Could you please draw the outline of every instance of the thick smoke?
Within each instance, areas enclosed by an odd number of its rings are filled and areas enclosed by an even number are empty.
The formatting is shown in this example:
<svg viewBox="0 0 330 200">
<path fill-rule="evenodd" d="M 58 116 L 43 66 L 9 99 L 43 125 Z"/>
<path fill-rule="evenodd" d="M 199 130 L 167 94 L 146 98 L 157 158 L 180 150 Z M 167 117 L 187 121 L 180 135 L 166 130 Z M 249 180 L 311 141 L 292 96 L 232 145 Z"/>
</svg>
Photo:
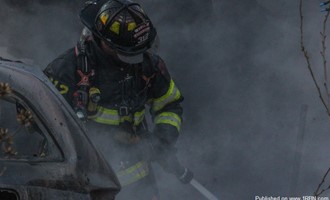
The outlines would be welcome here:
<svg viewBox="0 0 330 200">
<path fill-rule="evenodd" d="M 180 159 L 195 172 L 195 177 L 221 199 L 252 199 L 256 196 L 293 196 L 312 195 L 330 164 L 328 155 L 330 134 L 329 120 L 319 99 L 300 49 L 299 1 L 274 0 L 188 1 L 141 1 L 142 4 L 157 28 L 160 39 L 159 53 L 166 62 L 172 75 L 185 97 L 184 106 L 185 114 L 182 134 L 177 144 Z M 22 6 L 14 3 L 4 4 L 0 7 L 1 26 L 0 33 L 0 46 L 7 48 L 7 53 L 18 59 L 29 59 L 42 69 L 54 58 L 63 51 L 75 45 L 82 27 L 77 14 L 82 1 L 67 4 L 63 2 L 42 4 L 37 1 L 32 1 Z M 304 0 L 305 43 L 310 53 L 312 65 L 322 88 L 322 64 L 319 52 L 321 48 L 319 32 L 321 31 L 324 14 L 319 12 L 318 2 L 314 0 Z M 204 198 L 189 186 L 181 185 L 174 177 L 163 172 L 159 167 L 155 165 L 163 199 L 202 199 Z M 298 139 L 302 132 L 299 124 L 305 124 L 303 141 Z M 306 120 L 303 120 L 302 105 L 307 105 Z"/>
</svg>

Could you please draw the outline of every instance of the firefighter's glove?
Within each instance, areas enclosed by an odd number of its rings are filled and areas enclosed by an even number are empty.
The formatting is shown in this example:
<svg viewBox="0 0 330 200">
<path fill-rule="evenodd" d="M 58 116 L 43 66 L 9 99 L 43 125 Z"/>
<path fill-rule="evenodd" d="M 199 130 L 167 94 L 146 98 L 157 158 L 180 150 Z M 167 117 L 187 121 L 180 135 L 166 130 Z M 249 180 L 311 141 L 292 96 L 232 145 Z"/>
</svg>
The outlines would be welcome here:
<svg viewBox="0 0 330 200">
<path fill-rule="evenodd" d="M 174 147 L 167 146 L 167 150 L 162 149 L 158 149 L 158 151 L 159 155 L 157 156 L 156 161 L 167 173 L 170 173 L 176 176 L 182 183 L 186 184 L 190 182 L 193 178 L 193 174 L 189 169 L 182 166 L 178 160 L 176 153 L 176 148 Z"/>
</svg>

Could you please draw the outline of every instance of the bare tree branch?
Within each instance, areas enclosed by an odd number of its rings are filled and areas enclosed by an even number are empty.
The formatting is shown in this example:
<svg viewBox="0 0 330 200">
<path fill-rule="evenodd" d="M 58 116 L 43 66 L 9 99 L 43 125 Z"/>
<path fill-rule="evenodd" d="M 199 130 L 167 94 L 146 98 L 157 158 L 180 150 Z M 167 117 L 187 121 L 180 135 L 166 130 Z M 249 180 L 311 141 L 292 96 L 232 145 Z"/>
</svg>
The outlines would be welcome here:
<svg viewBox="0 0 330 200">
<path fill-rule="evenodd" d="M 319 96 L 320 99 L 326 109 L 326 111 L 329 117 L 330 117 L 330 111 L 324 99 L 320 89 L 319 84 L 318 84 L 313 71 L 311 67 L 311 65 L 307 49 L 305 48 L 304 39 L 303 22 L 302 5 L 303 5 L 302 0 L 300 0 L 299 10 L 300 16 L 300 39 L 301 51 L 303 52 L 305 59 L 307 63 L 307 66 L 311 75 L 315 86 L 316 86 Z"/>
<path fill-rule="evenodd" d="M 314 191 L 314 196 L 318 197 L 320 195 L 325 191 L 330 188 L 330 184 L 328 187 L 329 188 L 323 189 L 320 191 L 321 187 L 324 183 L 326 178 L 330 171 L 330 168 L 329 168 L 323 177 L 321 182 L 319 184 L 315 192 Z"/>
<path fill-rule="evenodd" d="M 312 69 L 307 49 L 305 48 L 304 41 L 303 17 L 302 10 L 303 5 L 302 0 L 300 0 L 299 10 L 300 16 L 300 40 L 301 50 L 303 53 L 309 70 L 313 80 L 318 92 L 320 98 L 324 106 L 329 117 L 330 117 L 330 113 L 328 105 L 330 105 L 330 96 L 328 86 L 328 78 L 326 54 L 326 37 L 327 39 L 326 30 L 326 26 L 329 15 L 329 12 L 326 13 L 323 23 L 323 28 L 321 33 L 320 31 L 321 39 L 322 49 L 320 53 L 322 57 L 323 62 L 324 78 L 324 83 L 326 94 L 327 102 L 325 102 L 325 101 Z M 313 195 L 317 197 L 319 196 L 324 192 L 330 189 L 330 184 L 328 187 L 321 189 L 330 171 L 330 167 L 323 177 L 316 190 Z"/>
<path fill-rule="evenodd" d="M 328 77 L 327 66 L 327 62 L 325 54 L 326 50 L 326 37 L 327 39 L 326 30 L 326 24 L 330 13 L 328 11 L 327 14 L 325 16 L 323 23 L 323 29 L 321 33 L 320 31 L 322 47 L 322 51 L 320 53 L 322 57 L 323 62 L 324 74 L 324 84 L 327 96 L 327 105 L 329 105 L 330 104 L 329 99 L 330 101 L 330 96 L 328 86 Z"/>
</svg>

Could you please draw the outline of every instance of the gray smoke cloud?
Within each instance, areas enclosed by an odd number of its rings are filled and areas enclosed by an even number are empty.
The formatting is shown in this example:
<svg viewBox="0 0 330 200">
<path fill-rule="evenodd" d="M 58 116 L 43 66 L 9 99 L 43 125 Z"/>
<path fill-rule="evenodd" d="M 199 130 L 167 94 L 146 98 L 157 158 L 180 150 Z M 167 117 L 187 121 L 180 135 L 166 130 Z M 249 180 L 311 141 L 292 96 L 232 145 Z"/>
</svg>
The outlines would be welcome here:
<svg viewBox="0 0 330 200">
<path fill-rule="evenodd" d="M 157 28 L 160 39 L 159 53 L 166 63 L 174 79 L 185 97 L 184 106 L 185 113 L 183 130 L 177 144 L 181 161 L 195 173 L 195 177 L 221 199 L 253 199 L 257 196 L 295 196 L 312 195 L 330 165 L 329 156 L 329 120 L 319 98 L 300 49 L 299 1 L 273 0 L 191 1 L 153 1 L 139 0 Z M 71 3 L 53 3 L 41 4 L 37 1 L 23 6 L 4 3 L 1 7 L 0 52 L 6 47 L 7 54 L 18 59 L 30 59 L 42 69 L 53 59 L 65 50 L 75 45 L 82 27 L 79 21 L 78 12 L 82 1 Z M 304 0 L 305 42 L 311 57 L 311 62 L 320 85 L 323 90 L 323 75 L 322 62 L 319 53 L 321 48 L 320 35 L 324 14 L 319 12 L 319 1 Z M 204 199 L 201 195 L 188 185 L 182 185 L 172 176 L 165 173 L 155 164 L 158 182 L 163 199 Z M 305 128 L 303 140 L 298 139 L 302 132 L 299 124 L 305 124 Z M 303 105 L 307 105 L 306 118 L 303 121 Z M 322 196 L 330 196 L 329 192 Z M 329 184 L 330 177 L 325 183 Z"/>
</svg>

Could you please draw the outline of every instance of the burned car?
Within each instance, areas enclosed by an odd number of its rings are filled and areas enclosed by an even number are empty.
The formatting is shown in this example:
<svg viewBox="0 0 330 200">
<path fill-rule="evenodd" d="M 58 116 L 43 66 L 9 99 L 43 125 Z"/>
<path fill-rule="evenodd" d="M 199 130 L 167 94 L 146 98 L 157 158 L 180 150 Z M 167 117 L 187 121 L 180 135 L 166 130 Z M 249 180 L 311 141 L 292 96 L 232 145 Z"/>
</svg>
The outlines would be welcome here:
<svg viewBox="0 0 330 200">
<path fill-rule="evenodd" d="M 21 63 L 0 59 L 0 199 L 12 200 L 43 199 L 52 200 L 57 199 L 114 199 L 120 189 L 120 185 L 116 176 L 110 167 L 94 147 L 88 138 L 84 127 L 61 95 L 40 69 L 29 67 Z"/>
</svg>

